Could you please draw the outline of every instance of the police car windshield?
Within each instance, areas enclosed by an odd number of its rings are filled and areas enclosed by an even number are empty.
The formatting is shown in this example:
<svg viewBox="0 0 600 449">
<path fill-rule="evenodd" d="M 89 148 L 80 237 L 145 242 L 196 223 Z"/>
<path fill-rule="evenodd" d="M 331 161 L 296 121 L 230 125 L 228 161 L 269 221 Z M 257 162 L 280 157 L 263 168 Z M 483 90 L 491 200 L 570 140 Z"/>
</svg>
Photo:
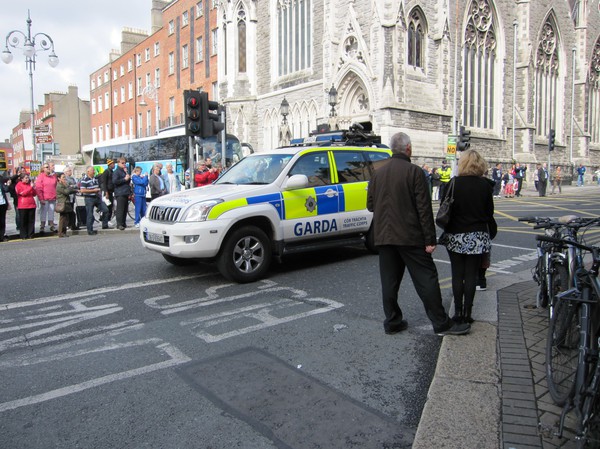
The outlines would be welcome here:
<svg viewBox="0 0 600 449">
<path fill-rule="evenodd" d="M 240 184 L 245 185 L 270 184 L 276 180 L 293 155 L 285 154 L 262 154 L 260 155 L 253 155 L 245 158 L 234 165 L 217 180 L 214 184 Z"/>
</svg>

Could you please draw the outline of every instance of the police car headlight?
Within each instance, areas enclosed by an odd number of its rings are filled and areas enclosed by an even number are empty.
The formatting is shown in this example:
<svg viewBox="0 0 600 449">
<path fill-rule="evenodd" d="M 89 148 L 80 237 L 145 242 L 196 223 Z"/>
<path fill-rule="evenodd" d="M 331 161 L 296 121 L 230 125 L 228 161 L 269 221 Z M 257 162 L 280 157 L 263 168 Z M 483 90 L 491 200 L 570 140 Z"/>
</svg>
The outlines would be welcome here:
<svg viewBox="0 0 600 449">
<path fill-rule="evenodd" d="M 212 200 L 206 201 L 192 205 L 185 213 L 182 218 L 182 222 L 192 222 L 205 221 L 209 213 L 214 206 L 224 201 L 221 199 Z"/>
</svg>

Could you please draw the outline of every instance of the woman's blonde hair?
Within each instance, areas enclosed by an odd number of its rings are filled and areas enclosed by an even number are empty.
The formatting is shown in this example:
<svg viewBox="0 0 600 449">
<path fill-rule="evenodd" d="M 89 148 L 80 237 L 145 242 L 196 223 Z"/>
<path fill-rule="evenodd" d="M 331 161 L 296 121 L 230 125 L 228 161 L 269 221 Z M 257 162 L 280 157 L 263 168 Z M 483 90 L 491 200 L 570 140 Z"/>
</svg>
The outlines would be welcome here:
<svg viewBox="0 0 600 449">
<path fill-rule="evenodd" d="M 483 176 L 488 169 L 488 165 L 484 158 L 475 150 L 467 150 L 462 153 L 460 158 L 458 162 L 458 176 Z"/>
</svg>

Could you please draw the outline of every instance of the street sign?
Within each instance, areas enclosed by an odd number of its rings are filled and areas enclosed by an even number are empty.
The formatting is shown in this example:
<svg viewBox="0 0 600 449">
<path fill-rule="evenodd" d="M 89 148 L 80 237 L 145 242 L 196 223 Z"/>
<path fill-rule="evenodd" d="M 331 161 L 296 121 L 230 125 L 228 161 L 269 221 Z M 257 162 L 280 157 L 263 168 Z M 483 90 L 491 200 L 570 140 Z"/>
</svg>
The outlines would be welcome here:
<svg viewBox="0 0 600 449">
<path fill-rule="evenodd" d="M 35 133 L 49 133 L 50 129 L 48 124 L 43 124 L 39 125 L 35 125 L 35 128 L 34 126 Z"/>
<path fill-rule="evenodd" d="M 456 140 L 456 136 L 448 136 L 448 140 L 446 152 L 447 156 L 447 159 L 452 159 L 456 157 L 456 151 L 457 145 Z"/>
<path fill-rule="evenodd" d="M 36 144 L 41 144 L 52 143 L 53 141 L 53 136 L 49 134 L 36 134 L 35 138 L 36 142 Z"/>
</svg>

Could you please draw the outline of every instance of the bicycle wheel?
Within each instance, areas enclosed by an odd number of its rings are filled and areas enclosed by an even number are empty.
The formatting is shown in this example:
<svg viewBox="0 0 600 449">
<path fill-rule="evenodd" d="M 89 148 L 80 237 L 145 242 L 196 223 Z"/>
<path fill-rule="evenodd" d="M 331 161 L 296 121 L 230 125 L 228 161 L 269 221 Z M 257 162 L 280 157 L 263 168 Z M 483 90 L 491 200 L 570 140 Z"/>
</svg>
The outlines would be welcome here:
<svg viewBox="0 0 600 449">
<path fill-rule="evenodd" d="M 549 300 L 551 307 L 551 313 L 553 313 L 554 305 L 556 301 L 556 295 L 567 290 L 569 285 L 569 276 L 567 267 L 565 265 L 558 263 L 554 263 L 550 270 L 549 281 L 550 287 L 548 290 L 547 296 L 549 296 Z"/>
<path fill-rule="evenodd" d="M 129 201 L 128 206 L 127 214 L 128 216 L 131 220 L 135 220 L 135 205 L 134 201 Z"/>
<path fill-rule="evenodd" d="M 534 280 L 538 283 L 537 302 L 540 306 L 544 308 L 548 306 L 549 301 L 547 283 L 546 271 L 544 267 L 545 263 L 544 258 L 547 256 L 542 256 L 538 258 L 538 260 L 533 275 Z"/>
<path fill-rule="evenodd" d="M 580 321 L 579 314 L 579 303 L 563 298 L 559 298 L 554 305 L 554 312 L 549 324 L 546 346 L 546 376 L 549 393 L 557 405 L 563 406 L 574 392 L 575 381 L 578 365 L 578 350 Z"/>
<path fill-rule="evenodd" d="M 594 389 L 595 393 L 590 395 L 585 399 L 581 414 L 583 422 L 578 441 L 578 448 L 596 449 L 600 449 L 600 397 L 598 396 L 599 392 Z"/>
</svg>

